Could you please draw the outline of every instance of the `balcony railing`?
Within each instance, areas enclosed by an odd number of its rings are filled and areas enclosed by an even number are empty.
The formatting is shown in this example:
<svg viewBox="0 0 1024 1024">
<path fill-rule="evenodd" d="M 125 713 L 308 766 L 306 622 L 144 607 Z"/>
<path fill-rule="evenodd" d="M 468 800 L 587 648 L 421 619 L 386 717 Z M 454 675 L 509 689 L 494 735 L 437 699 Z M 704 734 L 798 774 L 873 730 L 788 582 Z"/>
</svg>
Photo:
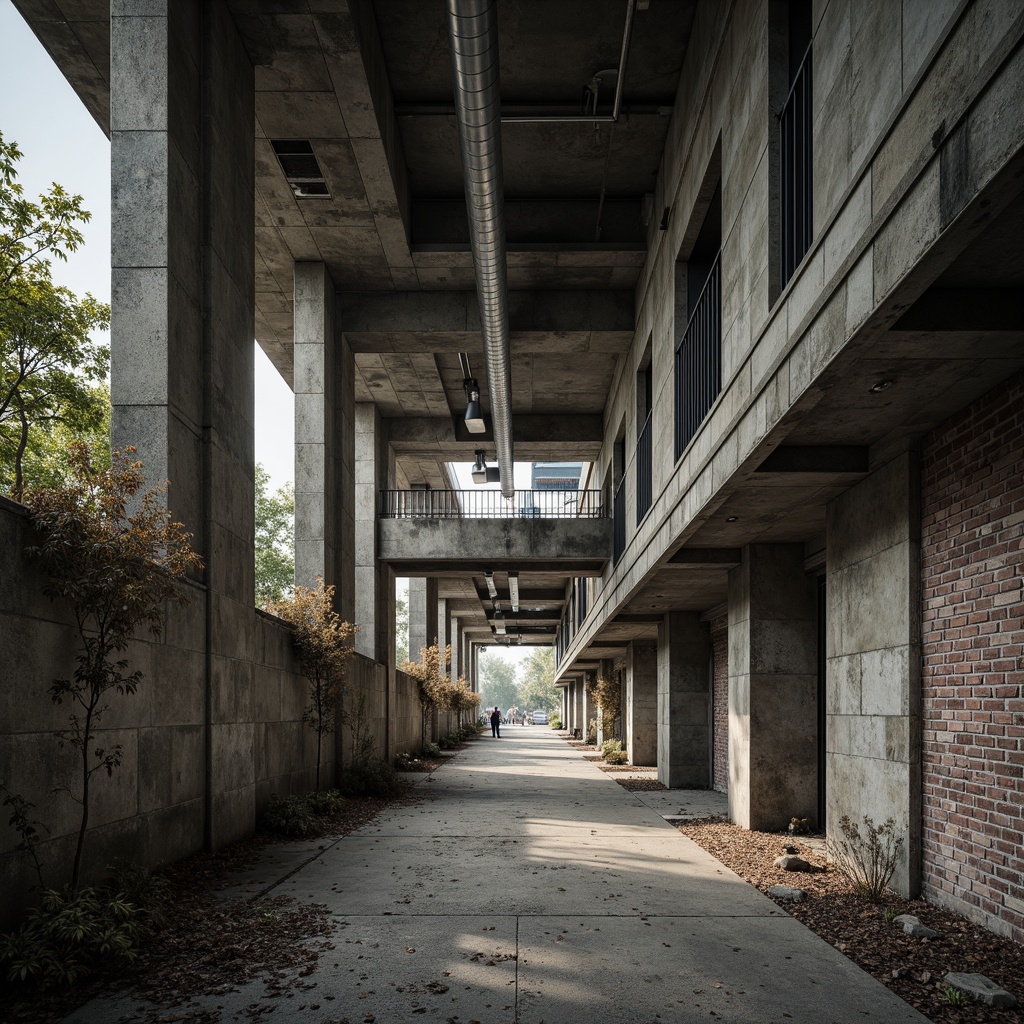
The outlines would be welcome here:
<svg viewBox="0 0 1024 1024">
<path fill-rule="evenodd" d="M 617 564 L 625 549 L 626 533 L 626 497 L 624 485 L 625 481 L 624 475 L 614 493 L 613 506 L 613 564 Z"/>
<path fill-rule="evenodd" d="M 608 513 L 600 490 L 570 490 L 562 491 L 545 489 L 515 490 L 511 499 L 505 499 L 499 490 L 489 489 L 459 490 L 381 490 L 378 513 L 381 518 L 410 519 L 426 518 L 447 519 L 481 518 L 488 519 L 515 519 L 538 518 L 548 519 L 607 518 Z"/>
<path fill-rule="evenodd" d="M 676 349 L 675 360 L 675 455 L 677 461 L 696 433 L 721 391 L 721 280 L 720 257 L 716 257 L 703 288 Z"/>
<path fill-rule="evenodd" d="M 795 76 L 789 96 L 780 116 L 782 188 L 781 220 L 782 224 L 781 287 L 786 285 L 811 244 L 813 233 L 813 198 L 812 71 L 811 48 L 809 47 Z"/>
<path fill-rule="evenodd" d="M 639 433 L 636 449 L 636 524 L 640 523 L 651 506 L 653 493 L 652 438 L 653 428 L 652 423 L 653 411 L 648 416 Z"/>
</svg>

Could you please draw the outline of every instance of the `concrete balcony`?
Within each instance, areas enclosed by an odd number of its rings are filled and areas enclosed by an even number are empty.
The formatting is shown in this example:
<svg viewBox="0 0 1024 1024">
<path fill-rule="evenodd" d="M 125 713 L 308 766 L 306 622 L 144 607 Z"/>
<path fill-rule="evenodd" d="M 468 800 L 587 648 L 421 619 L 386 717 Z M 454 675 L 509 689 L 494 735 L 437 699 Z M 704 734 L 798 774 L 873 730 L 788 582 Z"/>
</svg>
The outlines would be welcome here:
<svg viewBox="0 0 1024 1024">
<path fill-rule="evenodd" d="M 519 491 L 507 502 L 498 491 L 472 491 L 382 491 L 380 497 L 377 538 L 378 558 L 392 565 L 396 573 L 481 570 L 529 568 L 579 576 L 600 576 L 612 553 L 612 523 L 597 491 Z"/>
</svg>

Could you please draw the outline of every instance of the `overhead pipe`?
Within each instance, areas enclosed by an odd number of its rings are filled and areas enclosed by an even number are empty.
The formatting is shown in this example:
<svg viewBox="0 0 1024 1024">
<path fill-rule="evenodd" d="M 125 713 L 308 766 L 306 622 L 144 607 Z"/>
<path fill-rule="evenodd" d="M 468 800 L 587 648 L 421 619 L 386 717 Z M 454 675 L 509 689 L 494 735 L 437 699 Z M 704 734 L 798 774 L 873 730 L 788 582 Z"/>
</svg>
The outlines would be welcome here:
<svg viewBox="0 0 1024 1024">
<path fill-rule="evenodd" d="M 448 27 L 459 141 L 482 330 L 493 428 L 502 494 L 507 500 L 514 496 L 509 327 L 502 168 L 498 38 L 495 0 L 447 0 Z"/>
</svg>

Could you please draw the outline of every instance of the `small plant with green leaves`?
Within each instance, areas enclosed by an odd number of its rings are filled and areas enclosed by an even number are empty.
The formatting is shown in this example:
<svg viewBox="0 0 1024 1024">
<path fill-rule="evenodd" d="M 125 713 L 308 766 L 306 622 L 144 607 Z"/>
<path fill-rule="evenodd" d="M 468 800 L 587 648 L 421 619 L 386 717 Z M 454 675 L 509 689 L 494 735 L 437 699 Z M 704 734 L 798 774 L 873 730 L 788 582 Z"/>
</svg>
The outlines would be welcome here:
<svg viewBox="0 0 1024 1024">
<path fill-rule="evenodd" d="M 957 1008 L 962 1008 L 966 1006 L 968 1001 L 966 994 L 962 991 L 948 984 L 943 991 L 943 997 L 948 1005 Z"/>
<path fill-rule="evenodd" d="M 626 764 L 628 760 L 627 751 L 623 749 L 621 740 L 615 739 L 605 741 L 602 745 L 602 754 L 606 763 L 613 765 L 619 765 Z"/>
<path fill-rule="evenodd" d="M 38 886 L 41 890 L 46 888 L 43 878 L 42 867 L 37 848 L 44 831 L 48 833 L 49 829 L 41 821 L 34 819 L 31 815 L 35 805 L 25 799 L 19 794 L 13 793 L 4 786 L 0 786 L 0 791 L 5 794 L 3 805 L 12 809 L 8 824 L 19 834 L 18 850 L 28 855 L 32 862 L 38 882 Z"/>
<path fill-rule="evenodd" d="M 426 742 L 421 749 L 420 756 L 423 757 L 431 758 L 439 756 L 440 752 L 440 748 L 437 743 L 431 742 Z"/>
<path fill-rule="evenodd" d="M 120 894 L 86 887 L 76 892 L 69 887 L 62 891 L 48 890 L 43 894 L 41 907 L 31 909 L 19 930 L 0 937 L 0 962 L 5 964 L 8 981 L 47 986 L 70 986 L 106 964 L 130 962 L 136 955 L 134 948 L 142 932 L 142 919 L 137 909 Z"/>
<path fill-rule="evenodd" d="M 262 827 L 275 834 L 291 838 L 302 838 L 312 835 L 317 829 L 319 822 L 316 815 L 312 812 L 308 804 L 302 797 L 293 795 L 284 797 L 275 796 L 271 798 L 262 816 Z"/>
<path fill-rule="evenodd" d="M 550 727 L 554 730 L 560 730 L 562 727 L 560 716 L 556 714 L 550 716 L 549 723 Z"/>
<path fill-rule="evenodd" d="M 412 753 L 406 752 L 400 752 L 395 759 L 395 768 L 399 771 L 420 771 L 423 767 L 423 763 L 421 759 Z"/>
<path fill-rule="evenodd" d="M 896 909 L 892 907 L 886 907 L 883 912 L 884 920 L 888 923 L 890 923 L 899 915 Z"/>
<path fill-rule="evenodd" d="M 898 864 L 904 842 L 904 836 L 898 833 L 896 821 L 891 817 L 877 827 L 872 818 L 866 815 L 862 819 L 865 831 L 863 836 L 858 824 L 845 814 L 839 821 L 839 837 L 829 837 L 829 851 L 841 871 L 852 883 L 859 894 L 876 903 L 881 901 Z"/>
</svg>

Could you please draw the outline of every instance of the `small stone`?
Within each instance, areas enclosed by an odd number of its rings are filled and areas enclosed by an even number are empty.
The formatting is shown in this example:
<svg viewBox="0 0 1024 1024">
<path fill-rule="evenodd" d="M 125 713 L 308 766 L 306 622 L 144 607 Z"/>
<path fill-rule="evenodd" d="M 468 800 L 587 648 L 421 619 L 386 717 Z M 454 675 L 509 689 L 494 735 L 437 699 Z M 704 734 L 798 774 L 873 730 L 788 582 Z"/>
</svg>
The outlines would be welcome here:
<svg viewBox="0 0 1024 1024">
<path fill-rule="evenodd" d="M 1016 998 L 983 974 L 952 972 L 945 976 L 946 984 L 985 1004 L 1003 1008 L 1014 1008 L 1017 1004 Z"/>
<path fill-rule="evenodd" d="M 798 847 L 792 844 L 784 844 L 782 848 L 784 854 L 792 855 L 796 855 L 799 851 Z"/>
<path fill-rule="evenodd" d="M 779 884 L 770 886 L 767 893 L 781 900 L 792 902 L 799 902 L 803 901 L 806 895 L 804 891 L 798 888 Z"/>
<path fill-rule="evenodd" d="M 786 871 L 811 871 L 811 865 L 801 857 L 793 855 L 784 855 L 777 858 L 774 862 L 774 866 Z"/>
<path fill-rule="evenodd" d="M 904 932 L 912 937 L 923 938 L 936 938 L 938 933 L 924 925 L 920 921 L 915 915 L 903 914 L 894 918 L 894 923 L 902 927 Z"/>
</svg>

